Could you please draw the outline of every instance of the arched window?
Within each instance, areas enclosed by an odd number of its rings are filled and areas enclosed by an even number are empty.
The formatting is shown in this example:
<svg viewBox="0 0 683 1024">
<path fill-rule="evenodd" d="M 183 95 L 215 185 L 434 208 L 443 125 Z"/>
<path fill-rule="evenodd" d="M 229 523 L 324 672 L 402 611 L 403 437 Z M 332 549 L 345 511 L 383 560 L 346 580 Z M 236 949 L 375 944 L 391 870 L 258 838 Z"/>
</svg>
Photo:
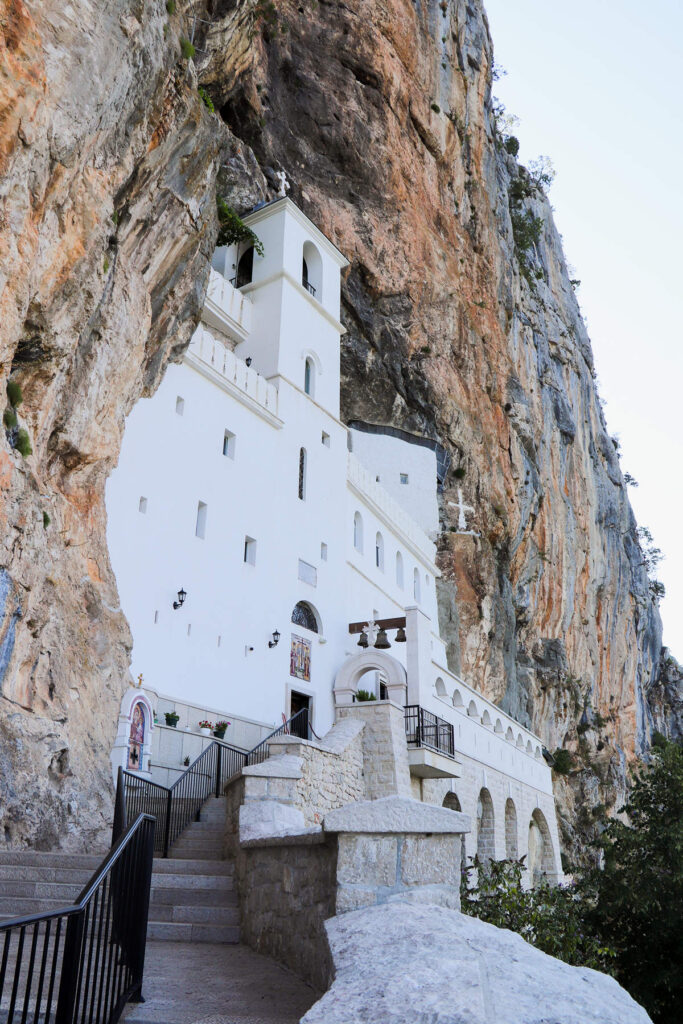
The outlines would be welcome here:
<svg viewBox="0 0 683 1024">
<path fill-rule="evenodd" d="M 233 282 L 238 289 L 252 282 L 253 274 L 254 247 L 252 245 L 243 253 L 238 262 L 236 276 Z"/>
<path fill-rule="evenodd" d="M 294 624 L 316 633 L 320 632 L 318 621 L 317 617 L 311 605 L 304 601 L 296 603 L 291 615 L 291 622 Z"/>
<path fill-rule="evenodd" d="M 481 788 L 477 805 L 477 854 L 481 862 L 485 864 L 495 857 L 494 826 L 494 818 L 492 798 L 487 788 Z"/>
<path fill-rule="evenodd" d="M 382 571 L 384 570 L 384 542 L 381 532 L 376 532 L 375 553 L 376 567 Z"/>
<path fill-rule="evenodd" d="M 462 812 L 461 804 L 457 794 L 449 791 L 444 798 L 442 806 L 456 812 Z M 460 833 L 460 866 L 461 874 L 465 873 L 467 869 L 466 859 L 465 838 L 465 833 Z"/>
<path fill-rule="evenodd" d="M 435 682 L 435 686 L 436 694 L 441 697 L 447 697 L 447 692 L 446 687 L 444 681 L 441 677 L 438 677 Z"/>
<path fill-rule="evenodd" d="M 363 522 L 360 513 L 357 511 L 354 516 L 354 531 L 353 538 L 354 548 L 359 552 L 363 553 Z"/>
<path fill-rule="evenodd" d="M 396 585 L 402 590 L 404 586 L 404 578 L 403 559 L 400 551 L 396 553 Z"/>
<path fill-rule="evenodd" d="M 506 858 L 516 860 L 518 856 L 517 815 L 515 805 L 512 799 L 508 798 L 505 805 L 505 836 Z"/>
<path fill-rule="evenodd" d="M 540 809 L 536 808 L 532 813 L 528 834 L 528 856 L 526 864 L 533 886 L 538 885 L 544 876 L 551 883 L 556 880 L 556 867 L 551 836 L 545 817 Z"/>
<path fill-rule="evenodd" d="M 304 386 L 304 390 L 307 395 L 314 397 L 315 387 L 315 367 L 312 359 L 309 356 L 305 361 Z"/>
<path fill-rule="evenodd" d="M 305 500 L 306 494 L 306 465 L 307 461 L 306 450 L 302 447 L 299 454 L 298 494 L 299 500 Z"/>
<path fill-rule="evenodd" d="M 415 567 L 413 577 L 413 597 L 418 603 L 421 599 L 420 575 L 418 569 Z"/>
<path fill-rule="evenodd" d="M 304 242 L 302 258 L 302 285 L 312 296 L 316 297 L 320 300 L 321 295 L 322 277 L 322 263 L 320 255 L 316 247 L 310 241 Z"/>
</svg>

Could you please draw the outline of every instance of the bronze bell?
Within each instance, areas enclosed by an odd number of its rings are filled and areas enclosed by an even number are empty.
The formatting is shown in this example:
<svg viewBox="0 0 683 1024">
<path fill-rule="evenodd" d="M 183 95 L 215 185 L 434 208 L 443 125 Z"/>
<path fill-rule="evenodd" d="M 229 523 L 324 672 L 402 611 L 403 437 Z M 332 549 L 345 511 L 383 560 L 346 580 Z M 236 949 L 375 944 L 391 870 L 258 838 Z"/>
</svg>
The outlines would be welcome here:
<svg viewBox="0 0 683 1024">
<path fill-rule="evenodd" d="M 377 636 L 374 647 L 381 650 L 389 649 L 391 645 L 390 644 L 387 637 L 386 630 L 381 627 L 378 631 Z"/>
<path fill-rule="evenodd" d="M 396 633 L 395 642 L 400 643 L 405 643 L 406 641 L 405 629 L 401 626 Z"/>
<path fill-rule="evenodd" d="M 364 630 L 360 633 L 360 637 L 357 645 L 362 648 L 368 648 L 368 633 Z"/>
</svg>

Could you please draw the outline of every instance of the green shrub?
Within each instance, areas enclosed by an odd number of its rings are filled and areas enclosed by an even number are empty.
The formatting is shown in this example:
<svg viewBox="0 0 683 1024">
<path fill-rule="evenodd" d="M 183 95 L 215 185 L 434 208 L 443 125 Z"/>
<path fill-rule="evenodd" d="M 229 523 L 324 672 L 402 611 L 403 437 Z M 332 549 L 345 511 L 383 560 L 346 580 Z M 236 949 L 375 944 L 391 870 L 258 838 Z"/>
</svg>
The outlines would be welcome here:
<svg viewBox="0 0 683 1024">
<path fill-rule="evenodd" d="M 43 511 L 42 516 L 43 525 L 46 530 L 51 521 L 49 514 L 45 511 Z"/>
<path fill-rule="evenodd" d="M 529 210 L 522 212 L 513 209 L 511 215 L 513 234 L 516 248 L 518 253 L 526 254 L 530 249 L 540 241 L 543 219 L 535 216 Z"/>
<path fill-rule="evenodd" d="M 17 415 L 14 409 L 10 406 L 8 406 L 3 413 L 3 422 L 6 429 L 10 430 L 17 426 Z"/>
<path fill-rule="evenodd" d="M 203 87 L 199 87 L 198 91 L 201 98 L 204 104 L 209 110 L 211 113 L 215 113 L 215 107 L 208 93 Z"/>
<path fill-rule="evenodd" d="M 105 257 L 103 263 L 103 272 L 106 274 L 108 271 L 110 265 L 109 261 L 107 257 Z"/>
<path fill-rule="evenodd" d="M 12 407 L 16 409 L 21 405 L 23 400 L 22 389 L 17 381 L 9 379 L 6 387 L 7 395 Z"/>
<path fill-rule="evenodd" d="M 196 51 L 194 45 L 187 38 L 183 37 L 180 41 L 182 56 L 187 60 L 192 59 L 195 55 Z"/>
<path fill-rule="evenodd" d="M 256 235 L 242 220 L 234 210 L 221 197 L 217 196 L 217 209 L 219 224 L 219 230 L 216 245 L 221 246 L 244 242 L 251 244 L 258 255 L 263 256 L 264 252 L 263 245 Z"/>
<path fill-rule="evenodd" d="M 363 702 L 374 701 L 376 700 L 376 696 L 368 691 L 360 689 L 356 691 L 355 697 L 357 702 Z"/>
<path fill-rule="evenodd" d="M 518 138 L 515 136 L 508 136 L 505 141 L 504 146 L 507 153 L 515 157 L 518 155 L 520 146 Z"/>
<path fill-rule="evenodd" d="M 460 480 L 464 478 L 466 474 L 466 470 L 462 465 L 453 470 L 453 475 L 456 479 Z"/>
<path fill-rule="evenodd" d="M 19 453 L 25 458 L 30 455 L 33 451 L 28 433 L 25 428 L 20 428 L 15 441 L 14 446 Z"/>
<path fill-rule="evenodd" d="M 166 5 L 165 4 L 168 15 L 173 15 L 176 10 L 176 5 L 175 0 L 167 0 Z"/>
<path fill-rule="evenodd" d="M 554 751 L 552 756 L 554 761 L 553 770 L 558 774 L 569 774 L 572 766 L 572 758 L 571 754 L 567 749 L 559 748 Z"/>
<path fill-rule="evenodd" d="M 435 112 L 436 113 L 440 113 L 441 109 L 439 105 L 435 103 L 431 103 L 431 110 Z"/>
<path fill-rule="evenodd" d="M 114 224 L 114 225 L 118 226 L 120 218 L 119 212 L 115 210 L 112 214 L 111 216 L 111 220 Z"/>
</svg>

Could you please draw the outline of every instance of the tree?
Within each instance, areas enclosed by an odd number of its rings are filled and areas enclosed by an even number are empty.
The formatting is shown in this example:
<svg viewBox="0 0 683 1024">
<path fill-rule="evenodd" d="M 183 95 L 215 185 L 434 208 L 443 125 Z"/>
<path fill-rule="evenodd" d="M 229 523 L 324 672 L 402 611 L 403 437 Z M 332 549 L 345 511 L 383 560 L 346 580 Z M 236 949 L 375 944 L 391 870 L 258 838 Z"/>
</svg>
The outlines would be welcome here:
<svg viewBox="0 0 683 1024">
<path fill-rule="evenodd" d="M 604 859 L 603 866 L 590 872 L 580 883 L 587 909 L 586 922 L 615 952 L 615 976 L 648 1011 L 655 1022 L 666 1024 L 678 1018 L 683 999 L 683 827 L 683 747 L 656 736 L 651 763 L 636 770 L 629 800 L 621 810 L 627 815 L 627 821 L 611 820 L 597 842 Z"/>
</svg>

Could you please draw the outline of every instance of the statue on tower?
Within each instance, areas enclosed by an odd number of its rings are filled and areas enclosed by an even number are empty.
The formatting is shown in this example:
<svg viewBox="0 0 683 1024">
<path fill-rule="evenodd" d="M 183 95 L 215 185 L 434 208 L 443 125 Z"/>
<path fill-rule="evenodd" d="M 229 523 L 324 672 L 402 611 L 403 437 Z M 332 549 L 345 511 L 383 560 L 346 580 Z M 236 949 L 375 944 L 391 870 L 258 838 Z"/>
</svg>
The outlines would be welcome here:
<svg viewBox="0 0 683 1024">
<path fill-rule="evenodd" d="M 282 198 L 286 197 L 287 193 L 290 189 L 290 183 L 288 182 L 286 172 L 282 170 L 278 172 L 277 171 L 275 176 L 280 182 L 278 194 L 278 198 Z"/>
</svg>

